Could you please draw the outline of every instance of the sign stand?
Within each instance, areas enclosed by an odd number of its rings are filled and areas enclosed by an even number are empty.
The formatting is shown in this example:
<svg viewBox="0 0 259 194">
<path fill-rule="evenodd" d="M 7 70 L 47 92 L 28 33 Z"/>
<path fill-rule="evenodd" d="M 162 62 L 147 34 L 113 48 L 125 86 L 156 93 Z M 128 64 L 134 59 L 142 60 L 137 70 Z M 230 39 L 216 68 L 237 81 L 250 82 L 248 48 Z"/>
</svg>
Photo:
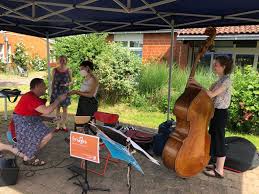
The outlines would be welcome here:
<svg viewBox="0 0 259 194">
<path fill-rule="evenodd" d="M 78 182 L 74 182 L 74 184 L 81 187 L 82 189 L 82 194 L 87 194 L 88 191 L 105 191 L 110 192 L 110 189 L 106 189 L 100 188 L 90 187 L 88 181 L 87 172 L 88 174 L 87 169 L 87 160 L 85 160 L 85 170 L 84 183 L 82 183 L 78 178 Z"/>
<path fill-rule="evenodd" d="M 85 160 L 85 167 L 84 178 L 84 182 L 82 182 L 77 178 L 78 182 L 74 182 L 74 184 L 81 187 L 82 189 L 82 194 L 87 194 L 88 191 L 103 191 L 110 192 L 110 189 L 106 189 L 100 188 L 90 187 L 88 180 L 88 176 L 87 173 L 88 175 L 87 166 L 87 160 Z M 79 172 L 75 172 L 78 171 L 72 168 L 74 167 L 70 168 L 69 169 L 73 172 L 77 174 L 77 175 L 73 176 L 74 179 L 74 177 L 78 177 L 81 173 Z M 89 134 L 89 127 L 87 123 L 84 127 L 85 134 Z M 71 176 L 70 180 L 72 178 L 72 177 Z"/>
</svg>

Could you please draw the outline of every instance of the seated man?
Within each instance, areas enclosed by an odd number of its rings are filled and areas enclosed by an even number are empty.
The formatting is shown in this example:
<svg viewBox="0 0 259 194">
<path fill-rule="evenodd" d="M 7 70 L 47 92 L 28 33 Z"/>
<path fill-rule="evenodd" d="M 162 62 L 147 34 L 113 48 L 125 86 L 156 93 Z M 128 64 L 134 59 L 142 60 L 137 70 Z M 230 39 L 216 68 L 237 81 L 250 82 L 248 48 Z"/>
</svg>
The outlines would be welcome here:
<svg viewBox="0 0 259 194">
<path fill-rule="evenodd" d="M 66 97 L 66 94 L 60 95 L 53 103 L 48 106 L 45 105 L 46 101 L 40 98 L 40 96 L 44 95 L 46 91 L 46 86 L 43 79 L 38 78 L 34 78 L 30 84 L 30 91 L 24 94 L 19 101 L 14 110 L 13 119 L 15 127 L 17 143 L 13 146 L 6 144 L 0 143 L 0 151 L 5 150 L 9 151 L 23 158 L 24 164 L 27 165 L 40 166 L 45 164 L 44 161 L 37 158 L 36 157 L 37 152 L 47 144 L 53 136 L 54 131 L 46 126 L 43 122 L 45 120 L 51 120 L 51 118 L 43 117 L 41 116 L 42 114 L 47 115 L 54 111 L 59 105 Z"/>
</svg>

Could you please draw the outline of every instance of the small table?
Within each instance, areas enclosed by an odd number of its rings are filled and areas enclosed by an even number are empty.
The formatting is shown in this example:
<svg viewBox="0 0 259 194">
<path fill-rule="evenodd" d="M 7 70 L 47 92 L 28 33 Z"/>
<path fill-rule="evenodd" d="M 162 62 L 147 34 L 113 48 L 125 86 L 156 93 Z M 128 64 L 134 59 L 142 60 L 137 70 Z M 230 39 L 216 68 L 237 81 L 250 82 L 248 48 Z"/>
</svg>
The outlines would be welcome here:
<svg viewBox="0 0 259 194">
<path fill-rule="evenodd" d="M 7 121 L 8 117 L 7 103 L 8 101 L 7 97 L 0 92 L 0 98 L 4 98 L 4 120 Z M 15 97 L 15 95 L 8 95 L 11 97 Z M 20 96 L 22 95 L 21 93 Z"/>
</svg>

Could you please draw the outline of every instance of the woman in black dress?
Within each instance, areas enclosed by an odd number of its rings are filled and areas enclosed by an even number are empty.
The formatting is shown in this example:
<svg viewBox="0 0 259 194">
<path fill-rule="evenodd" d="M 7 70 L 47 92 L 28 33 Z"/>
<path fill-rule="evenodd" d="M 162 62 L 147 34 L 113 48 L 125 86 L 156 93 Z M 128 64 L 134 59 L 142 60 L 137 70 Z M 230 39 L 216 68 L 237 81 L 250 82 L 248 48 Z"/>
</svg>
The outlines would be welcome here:
<svg viewBox="0 0 259 194">
<path fill-rule="evenodd" d="M 89 61 L 83 61 L 80 65 L 80 73 L 84 78 L 83 82 L 81 86 L 80 90 L 73 90 L 69 92 L 69 95 L 75 95 L 75 94 L 80 96 L 79 99 L 76 116 L 93 116 L 96 111 L 97 111 L 98 107 L 98 102 L 96 98 L 96 95 L 98 90 L 99 84 L 98 80 L 94 74 L 93 73 L 93 63 Z"/>
</svg>

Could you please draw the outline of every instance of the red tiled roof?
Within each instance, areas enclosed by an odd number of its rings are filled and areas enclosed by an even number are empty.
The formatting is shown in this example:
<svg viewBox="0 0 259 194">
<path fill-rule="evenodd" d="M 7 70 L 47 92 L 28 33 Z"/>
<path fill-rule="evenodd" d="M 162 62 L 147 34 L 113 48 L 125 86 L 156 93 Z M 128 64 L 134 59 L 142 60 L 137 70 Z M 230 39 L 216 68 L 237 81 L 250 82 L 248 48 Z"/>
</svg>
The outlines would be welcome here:
<svg viewBox="0 0 259 194">
<path fill-rule="evenodd" d="M 259 25 L 244 25 L 242 26 L 233 26 L 217 27 L 217 34 L 258 34 L 259 32 Z M 204 34 L 205 30 L 205 28 L 186 28 L 188 29 L 183 29 L 178 32 L 179 35 L 200 35 Z"/>
</svg>

